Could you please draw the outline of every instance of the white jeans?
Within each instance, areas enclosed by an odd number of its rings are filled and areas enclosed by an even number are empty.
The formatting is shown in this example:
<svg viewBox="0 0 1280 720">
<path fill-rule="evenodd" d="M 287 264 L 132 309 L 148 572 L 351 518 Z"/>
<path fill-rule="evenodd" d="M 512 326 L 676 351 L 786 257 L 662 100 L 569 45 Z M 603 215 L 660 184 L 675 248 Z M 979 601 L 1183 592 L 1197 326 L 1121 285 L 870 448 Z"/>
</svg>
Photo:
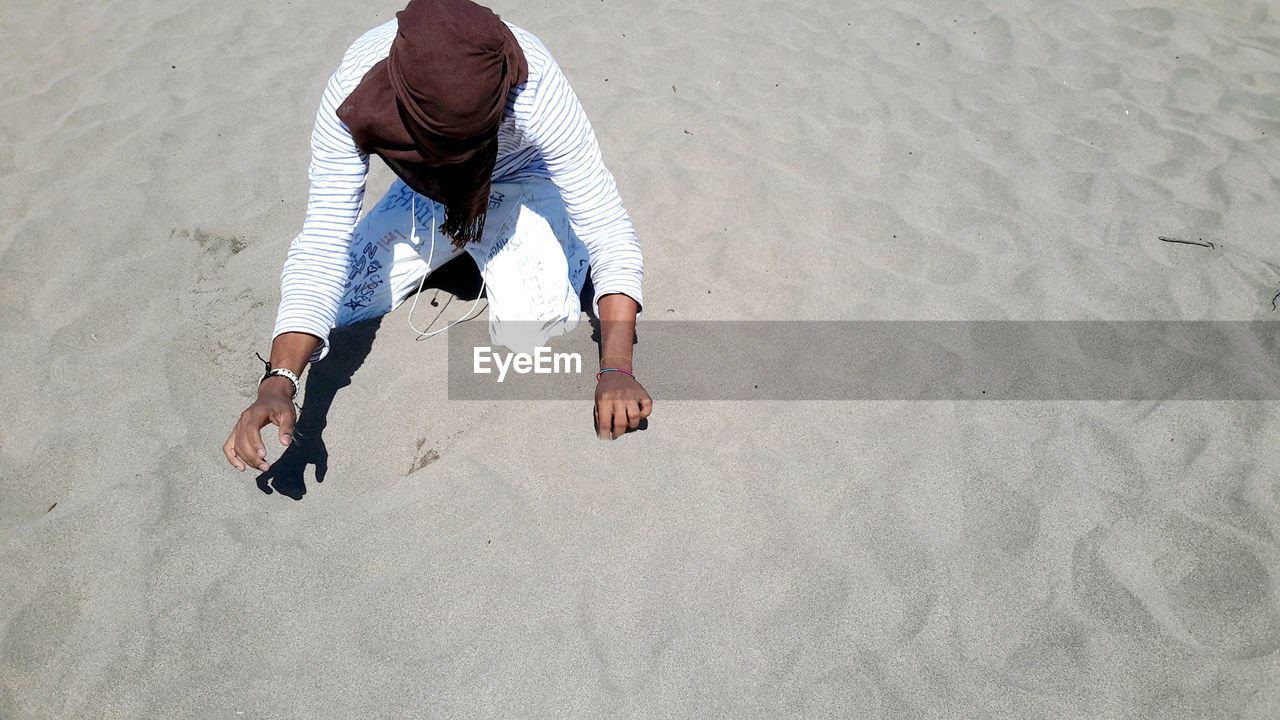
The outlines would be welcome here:
<svg viewBox="0 0 1280 720">
<path fill-rule="evenodd" d="M 587 249 L 573 231 L 557 188 L 548 180 L 540 179 L 516 183 L 493 183 L 483 237 L 466 247 L 484 278 L 489 309 L 489 326 L 492 342 L 519 352 L 530 352 L 551 337 L 573 330 L 580 320 L 580 295 L 588 267 Z M 418 288 L 423 277 L 462 253 L 437 229 L 444 216 L 444 206 L 414 192 L 397 179 L 378 203 L 357 225 L 350 252 L 351 268 L 336 324 L 340 327 L 383 315 L 397 307 Z M 415 323 L 420 327 L 434 315 L 425 313 Z"/>
</svg>

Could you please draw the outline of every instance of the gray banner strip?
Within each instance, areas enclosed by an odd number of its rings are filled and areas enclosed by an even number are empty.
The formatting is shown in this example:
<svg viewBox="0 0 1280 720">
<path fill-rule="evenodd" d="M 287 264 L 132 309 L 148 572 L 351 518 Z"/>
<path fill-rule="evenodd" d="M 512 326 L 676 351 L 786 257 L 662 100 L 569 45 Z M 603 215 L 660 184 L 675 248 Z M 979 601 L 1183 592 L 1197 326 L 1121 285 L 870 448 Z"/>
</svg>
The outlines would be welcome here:
<svg viewBox="0 0 1280 720">
<path fill-rule="evenodd" d="M 656 400 L 1205 400 L 1280 401 L 1280 321 L 860 321 L 767 322 L 763 321 L 641 321 L 637 328 L 636 375 Z M 574 332 L 552 340 L 540 363 L 548 372 L 537 372 L 537 357 L 518 367 L 514 358 L 500 383 L 498 367 L 508 349 L 492 345 L 487 326 L 478 322 L 456 327 L 449 332 L 449 398 L 461 400 L 580 400 L 591 395 L 598 366 L 598 346 L 586 322 Z M 565 356 L 581 357 L 580 372 L 564 366 Z M 480 364 L 491 372 L 476 372 L 477 351 L 485 359 Z"/>
</svg>

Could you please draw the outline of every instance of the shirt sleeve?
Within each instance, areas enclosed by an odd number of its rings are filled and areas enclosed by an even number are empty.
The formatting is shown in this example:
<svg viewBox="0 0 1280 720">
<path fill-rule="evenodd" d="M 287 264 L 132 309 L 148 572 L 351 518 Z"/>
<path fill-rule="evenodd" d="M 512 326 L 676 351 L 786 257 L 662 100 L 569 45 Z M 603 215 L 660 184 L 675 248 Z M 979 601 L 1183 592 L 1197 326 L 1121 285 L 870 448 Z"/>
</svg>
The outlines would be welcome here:
<svg viewBox="0 0 1280 720">
<path fill-rule="evenodd" d="M 560 68 L 551 62 L 540 80 L 529 126 L 529 139 L 537 147 L 552 180 L 562 195 L 573 230 L 583 242 L 588 252 L 595 292 L 593 302 L 597 315 L 599 298 L 610 293 L 623 293 L 642 305 L 643 258 L 631 220 L 618 193 L 614 178 L 604 164 L 596 136 L 576 96 Z"/>
<path fill-rule="evenodd" d="M 362 207 L 369 167 L 369 157 L 358 150 L 348 129 L 336 116 L 336 110 L 364 76 L 350 72 L 343 66 L 329 79 L 322 97 L 311 138 L 310 189 L 305 221 L 302 229 L 290 245 L 281 278 L 281 297 L 273 337 L 288 332 L 301 332 L 320 337 L 322 343 L 310 360 L 318 361 L 328 353 L 329 333 L 336 320 L 342 295 L 349 283 L 349 244 Z"/>
</svg>

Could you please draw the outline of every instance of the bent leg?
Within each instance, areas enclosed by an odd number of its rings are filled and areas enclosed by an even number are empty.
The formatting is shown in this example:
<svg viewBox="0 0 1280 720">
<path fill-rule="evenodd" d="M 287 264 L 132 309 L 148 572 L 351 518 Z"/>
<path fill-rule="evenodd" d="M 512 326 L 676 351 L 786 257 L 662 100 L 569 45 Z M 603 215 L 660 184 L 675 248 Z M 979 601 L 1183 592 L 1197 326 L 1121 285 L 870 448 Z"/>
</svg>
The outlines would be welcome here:
<svg viewBox="0 0 1280 720">
<path fill-rule="evenodd" d="M 503 223 L 492 236 L 487 230 L 482 242 L 467 248 L 485 279 L 489 303 L 490 333 L 493 342 L 519 352 L 530 352 L 533 348 L 545 345 L 549 338 L 571 331 L 580 321 L 581 310 L 579 296 L 586 275 L 587 255 L 585 247 L 573 233 L 559 193 L 548 180 L 513 185 L 503 196 Z"/>
<path fill-rule="evenodd" d="M 384 315 L 395 308 L 417 289 L 424 276 L 462 253 L 437 228 L 443 217 L 443 208 L 429 199 L 417 195 L 400 180 L 396 180 L 378 203 L 357 225 L 350 247 L 350 269 L 335 326 L 341 327 Z"/>
</svg>

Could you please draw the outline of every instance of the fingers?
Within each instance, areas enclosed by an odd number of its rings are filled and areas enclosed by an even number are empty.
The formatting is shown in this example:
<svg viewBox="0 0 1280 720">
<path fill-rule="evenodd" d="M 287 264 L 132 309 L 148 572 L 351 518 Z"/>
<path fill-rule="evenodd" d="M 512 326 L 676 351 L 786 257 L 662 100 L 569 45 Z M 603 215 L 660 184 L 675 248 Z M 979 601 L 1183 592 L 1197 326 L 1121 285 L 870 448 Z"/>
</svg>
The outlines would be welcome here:
<svg viewBox="0 0 1280 720">
<path fill-rule="evenodd" d="M 241 426 L 239 422 L 223 447 L 224 455 L 233 468 L 243 472 L 249 464 L 264 472 L 270 466 L 265 463 L 265 449 L 259 441 L 255 447 L 252 440 L 246 441 L 243 435 Z"/>
<path fill-rule="evenodd" d="M 284 446 L 289 446 L 292 440 L 296 415 L 291 405 L 287 412 L 281 413 L 271 419 L 279 428 L 278 436 L 280 444 Z"/>
<path fill-rule="evenodd" d="M 627 388 L 621 391 L 617 388 L 605 390 L 598 388 L 594 410 L 598 438 L 603 439 L 616 439 L 630 430 L 638 429 L 639 424 L 653 412 L 653 400 L 638 383 L 632 388 Z"/>
<path fill-rule="evenodd" d="M 266 449 L 261 440 L 261 428 L 268 423 L 268 414 L 252 406 L 242 414 L 224 448 L 224 454 L 233 467 L 241 471 L 250 466 L 264 472 L 270 468 L 266 460 Z"/>
<path fill-rule="evenodd" d="M 597 433 L 599 439 L 615 439 L 624 434 L 628 425 L 627 413 L 623 405 L 617 401 L 602 400 L 597 402 L 595 410 Z"/>
<path fill-rule="evenodd" d="M 600 439 L 616 439 L 625 434 L 628 429 L 636 429 L 643 418 L 638 404 L 620 401 L 603 401 L 598 403 L 595 410 L 596 418 L 597 434 Z"/>
<path fill-rule="evenodd" d="M 626 418 L 628 428 L 633 430 L 638 428 L 643 416 L 640 403 L 625 403 L 622 408 Z"/>
<path fill-rule="evenodd" d="M 602 440 L 606 439 L 610 439 L 610 433 L 612 425 L 612 414 L 609 410 L 610 404 L 601 401 L 597 401 L 594 411 L 598 438 Z"/>
<path fill-rule="evenodd" d="M 646 392 L 641 398 L 638 404 L 640 411 L 639 419 L 644 419 L 649 417 L 653 409 L 653 402 L 650 396 Z"/>
<path fill-rule="evenodd" d="M 260 427 L 250 430 L 244 427 L 238 435 L 236 445 L 236 453 L 246 464 L 264 472 L 269 469 L 269 465 L 266 461 L 266 449 L 261 441 L 260 432 Z"/>
<path fill-rule="evenodd" d="M 640 422 L 649 416 L 652 412 L 653 406 L 653 402 L 650 396 L 641 389 L 640 398 L 635 402 L 627 402 L 626 407 L 629 428 L 635 429 L 639 427 Z"/>
<path fill-rule="evenodd" d="M 228 462 L 240 472 L 251 466 L 265 473 L 271 466 L 266 460 L 267 452 L 261 436 L 262 428 L 269 423 L 278 425 L 278 439 L 282 445 L 289 446 L 292 442 L 297 415 L 293 403 L 286 398 L 261 398 L 243 412 L 223 449 Z"/>
<path fill-rule="evenodd" d="M 245 470 L 245 466 L 234 453 L 235 437 L 234 430 L 224 445 L 223 448 L 224 455 L 232 467 L 242 472 Z"/>
<path fill-rule="evenodd" d="M 614 402 L 611 407 L 612 423 L 612 439 L 616 439 L 625 434 L 628 424 L 627 412 L 625 406 L 620 402 Z"/>
</svg>

